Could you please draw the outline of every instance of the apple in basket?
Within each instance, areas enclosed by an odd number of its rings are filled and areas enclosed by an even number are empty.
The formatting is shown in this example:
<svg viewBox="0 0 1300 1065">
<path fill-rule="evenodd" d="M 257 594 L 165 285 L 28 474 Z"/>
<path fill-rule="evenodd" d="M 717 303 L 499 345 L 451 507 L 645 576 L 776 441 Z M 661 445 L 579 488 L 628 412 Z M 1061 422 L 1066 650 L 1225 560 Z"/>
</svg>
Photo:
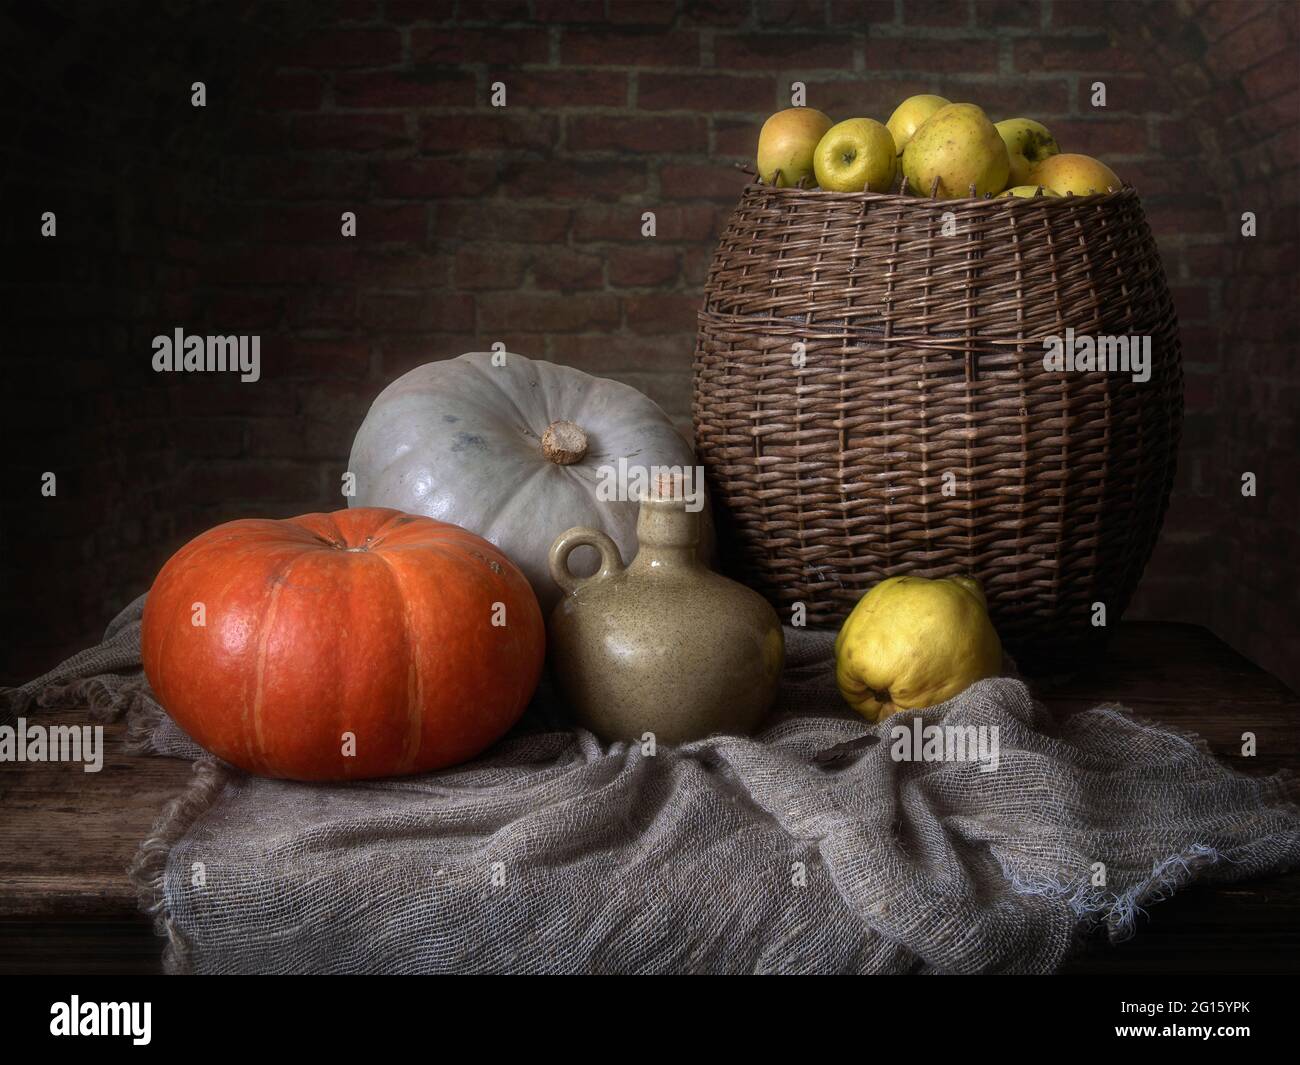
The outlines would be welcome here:
<svg viewBox="0 0 1300 1065">
<path fill-rule="evenodd" d="M 949 106 L 950 101 L 943 97 L 930 94 L 921 94 L 910 97 L 902 102 L 894 111 L 885 124 L 895 143 L 897 153 L 900 155 L 918 128 L 934 114 L 944 107 Z"/>
<path fill-rule="evenodd" d="M 1123 185 L 1115 172 L 1095 158 L 1080 154 L 1059 154 L 1051 156 L 1032 169 L 1027 184 L 1040 184 L 1061 195 L 1087 196 L 1120 189 Z"/>
<path fill-rule="evenodd" d="M 896 153 L 893 137 L 883 124 L 868 118 L 854 118 L 835 124 L 822 138 L 815 151 L 814 166 L 817 182 L 821 188 L 833 191 L 861 191 L 884 192 L 892 187 L 896 168 Z"/>
<path fill-rule="evenodd" d="M 1006 146 L 997 129 L 980 108 L 972 104 L 960 103 L 941 108 L 917 130 L 903 151 L 902 164 L 911 192 L 921 196 L 929 196 L 937 181 L 937 196 L 942 199 L 969 197 L 972 185 L 977 196 L 1000 193 L 1006 186 L 1010 170 L 1010 161 Z"/>
<path fill-rule="evenodd" d="M 1058 154 L 1060 150 L 1056 140 L 1047 128 L 1035 120 L 1024 118 L 1005 119 L 995 124 L 996 128 L 1006 146 L 1010 161 L 1009 185 L 1016 187 L 1030 184 L 1029 174 L 1036 165 L 1051 156 Z"/>
<path fill-rule="evenodd" d="M 819 143 L 832 125 L 831 119 L 822 112 L 812 108 L 797 107 L 783 110 L 769 117 L 760 131 L 757 156 L 757 172 L 764 182 L 781 186 L 794 186 L 802 179 L 812 179 L 814 174 L 814 153 Z"/>
<path fill-rule="evenodd" d="M 1034 198 L 1040 196 L 1050 198 L 1060 198 L 1058 193 L 1039 185 L 1020 185 L 1008 189 L 999 194 L 999 198 Z"/>
</svg>

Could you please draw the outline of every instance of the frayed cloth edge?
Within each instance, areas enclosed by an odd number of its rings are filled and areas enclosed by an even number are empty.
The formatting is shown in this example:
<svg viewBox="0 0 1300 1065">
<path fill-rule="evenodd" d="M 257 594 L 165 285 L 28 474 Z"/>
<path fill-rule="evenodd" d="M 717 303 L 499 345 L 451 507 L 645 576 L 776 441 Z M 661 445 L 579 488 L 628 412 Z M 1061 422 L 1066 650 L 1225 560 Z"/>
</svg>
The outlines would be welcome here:
<svg viewBox="0 0 1300 1065">
<path fill-rule="evenodd" d="M 1115 893 L 1093 887 L 1086 877 L 1069 882 L 1048 878 L 1027 881 L 1005 869 L 1009 886 L 1020 895 L 1063 900 L 1070 908 L 1080 926 L 1080 935 L 1085 935 L 1099 925 L 1105 924 L 1110 942 L 1118 944 L 1135 936 L 1138 917 L 1146 915 L 1145 905 L 1166 900 L 1205 870 L 1220 863 L 1235 861 L 1215 848 L 1202 844 L 1194 844 L 1188 848 L 1154 863 L 1149 875 L 1123 892 Z"/>
<path fill-rule="evenodd" d="M 230 771 L 210 758 L 202 758 L 193 763 L 195 778 L 183 793 L 169 802 L 140 846 L 128 871 L 129 878 L 136 891 L 139 909 L 151 918 L 155 933 L 164 939 L 163 968 L 167 974 L 188 974 L 194 972 L 191 945 L 173 919 L 166 901 L 166 870 L 171 851 L 198 819 L 214 805 L 230 777 Z"/>
</svg>

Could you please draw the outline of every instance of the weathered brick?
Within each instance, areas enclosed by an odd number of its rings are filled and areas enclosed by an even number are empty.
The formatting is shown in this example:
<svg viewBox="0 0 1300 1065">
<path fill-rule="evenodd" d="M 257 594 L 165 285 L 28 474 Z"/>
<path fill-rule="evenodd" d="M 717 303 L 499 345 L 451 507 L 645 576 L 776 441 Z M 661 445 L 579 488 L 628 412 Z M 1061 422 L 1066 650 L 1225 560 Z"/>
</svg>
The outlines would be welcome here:
<svg viewBox="0 0 1300 1065">
<path fill-rule="evenodd" d="M 301 499 L 319 484 L 319 468 L 313 463 L 270 458 L 256 463 L 209 458 L 194 464 L 186 480 L 186 489 L 200 499 L 261 501 Z"/>
<path fill-rule="evenodd" d="M 355 239 L 360 243 L 397 242 L 418 246 L 425 240 L 428 230 L 428 210 L 424 204 L 396 205 L 385 205 L 371 204 L 357 209 L 357 235 Z"/>
<path fill-rule="evenodd" d="M 527 20 L 530 16 L 528 0 L 458 0 L 457 13 L 459 22 L 484 22 L 497 23 L 515 20 Z"/>
<path fill-rule="evenodd" d="M 587 254 L 559 247 L 539 250 L 534 257 L 532 266 L 533 278 L 537 288 L 549 290 L 585 290 L 602 288 L 604 284 L 604 258 L 599 255 Z"/>
<path fill-rule="evenodd" d="M 551 161 L 539 162 L 529 160 L 503 166 L 502 186 L 510 198 L 533 198 L 590 202 L 616 200 L 645 192 L 648 183 L 645 168 L 640 164 L 611 161 Z"/>
<path fill-rule="evenodd" d="M 273 330 L 280 320 L 284 305 L 284 299 L 280 294 L 272 291 L 253 291 L 242 289 L 218 288 L 209 297 L 209 321 L 213 326 L 213 330 L 222 334 L 238 334 Z"/>
<path fill-rule="evenodd" d="M 763 28 L 817 28 L 825 25 L 827 20 L 827 8 L 823 0 L 756 0 L 755 11 L 757 24 Z"/>
<path fill-rule="evenodd" d="M 459 155 L 467 151 L 482 150 L 511 151 L 548 151 L 558 142 L 559 122 L 554 116 L 519 112 L 513 109 L 488 109 L 472 114 L 442 115 L 427 115 L 420 118 L 419 144 L 422 151 L 433 153 L 444 152 Z"/>
<path fill-rule="evenodd" d="M 301 149 L 376 151 L 402 147 L 410 143 L 405 114 L 396 113 L 354 113 L 302 115 L 294 120 L 292 130 L 293 145 Z"/>
<path fill-rule="evenodd" d="M 994 72 L 998 69 L 999 49 L 996 40 L 968 38 L 955 39 L 903 38 L 874 38 L 865 42 L 865 61 L 868 70 L 913 71 L 926 73 L 941 72 Z"/>
<path fill-rule="evenodd" d="M 572 214 L 569 209 L 549 206 L 518 206 L 499 201 L 439 204 L 435 212 L 434 231 L 441 236 L 484 241 L 515 241 L 527 243 L 562 241 L 568 231 Z"/>
<path fill-rule="evenodd" d="M 1275 13 L 1261 11 L 1256 17 L 1243 22 L 1208 47 L 1205 58 L 1211 69 L 1234 72 L 1244 70 L 1262 61 L 1275 57 L 1280 61 L 1294 60 L 1295 41 L 1288 42 L 1283 35 L 1278 33 Z"/>
<path fill-rule="evenodd" d="M 790 33 L 777 35 L 718 35 L 714 41 L 715 62 L 718 67 L 729 70 L 750 69 L 785 70 L 804 72 L 824 69 L 851 70 L 853 62 L 853 42 L 842 35 Z"/>
<path fill-rule="evenodd" d="M 693 356 L 693 344 L 683 342 L 680 338 L 667 336 L 606 334 L 567 336 L 560 338 L 555 347 L 556 356 L 566 364 L 600 376 L 636 367 L 658 371 L 689 372 Z"/>
<path fill-rule="evenodd" d="M 384 250 L 369 250 L 361 257 L 353 277 L 356 284 L 363 289 L 408 289 L 428 290 L 447 287 L 450 281 L 451 263 L 447 256 L 431 254 L 413 249 L 410 242 Z"/>
<path fill-rule="evenodd" d="M 477 63 L 504 64 L 514 66 L 532 63 L 545 63 L 549 60 L 550 44 L 549 33 L 543 25 L 521 29 L 500 29 L 470 30 L 462 28 L 415 29 L 411 35 L 412 58 L 417 63 L 451 64 L 458 66 Z"/>
<path fill-rule="evenodd" d="M 1013 58 L 1015 69 L 1020 72 L 1053 71 L 1064 70 L 1081 72 L 1085 77 L 1097 77 L 1114 72 L 1131 73 L 1141 71 L 1143 59 L 1138 51 L 1114 47 L 1107 35 L 1099 34 L 1085 37 L 1054 37 L 1017 39 L 1013 44 Z"/>
<path fill-rule="evenodd" d="M 178 420 L 169 432 L 170 440 L 184 461 L 194 458 L 209 459 L 232 459 L 240 457 L 245 451 L 247 435 L 247 418 L 228 417 L 217 418 L 186 418 Z"/>
<path fill-rule="evenodd" d="M 287 303 L 285 318 L 290 328 L 297 330 L 350 330 L 358 325 L 358 296 L 356 286 L 350 285 L 327 287 L 312 286 L 296 294 Z"/>
<path fill-rule="evenodd" d="M 275 373 L 276 379 L 338 377 L 354 380 L 364 379 L 368 375 L 370 363 L 370 342 L 365 339 L 290 338 L 286 336 L 267 343 L 264 364 Z"/>
<path fill-rule="evenodd" d="M 230 186 L 236 197 L 246 201 L 282 201 L 299 202 L 321 200 L 338 202 L 367 195 L 368 185 L 367 166 L 363 160 L 327 155 L 314 155 L 310 157 L 242 157 L 229 160 L 227 166 Z"/>
<path fill-rule="evenodd" d="M 679 165 L 665 164 L 660 171 L 660 186 L 665 199 L 712 199 L 735 203 L 748 179 L 744 174 L 732 167 L 714 162 L 703 164 Z"/>
<path fill-rule="evenodd" d="M 1053 134 L 1066 151 L 1094 156 L 1104 161 L 1110 156 L 1141 153 L 1154 146 L 1148 143 L 1147 123 L 1143 120 L 1090 117 L 1080 120 L 1060 118 L 1054 119 L 1051 128 Z"/>
<path fill-rule="evenodd" d="M 438 199 L 454 197 L 488 197 L 496 187 L 499 167 L 493 159 L 408 159 L 379 161 L 374 168 L 376 194 L 382 199 Z"/>
<path fill-rule="evenodd" d="M 644 287 L 671 286 L 677 277 L 679 269 L 677 252 L 672 247 L 639 247 L 631 248 L 619 247 L 610 250 L 607 254 L 610 284 L 619 287 Z"/>
<path fill-rule="evenodd" d="M 902 20 L 905 25 L 924 27 L 938 27 L 951 28 L 969 25 L 971 18 L 971 4 L 966 0 L 907 0 L 902 6 Z"/>
<path fill-rule="evenodd" d="M 619 301 L 613 295 L 602 293 L 573 294 L 513 292 L 504 293 L 492 292 L 479 296 L 479 328 L 485 332 L 508 330 L 535 332 L 578 332 L 591 329 L 605 329 L 617 326 L 619 319 Z"/>
<path fill-rule="evenodd" d="M 465 294 L 429 292 L 370 292 L 362 295 L 360 302 L 360 321 L 364 327 L 389 332 L 438 331 L 452 332 L 473 330 L 475 322 L 475 298 Z"/>
<path fill-rule="evenodd" d="M 1211 307 L 1211 300 L 1208 288 L 1204 284 L 1172 285 L 1171 292 L 1180 320 L 1192 322 L 1204 320 L 1208 317 Z"/>
<path fill-rule="evenodd" d="M 319 107 L 323 96 L 324 82 L 320 74 L 298 71 L 275 72 L 262 81 L 255 98 L 257 106 L 273 111 L 294 110 L 313 110 Z"/>
<path fill-rule="evenodd" d="M 670 333 L 693 334 L 697 325 L 696 316 L 702 305 L 700 295 L 684 293 L 656 293 L 643 295 L 631 295 L 623 297 L 627 326 L 632 329 L 653 334 Z"/>
<path fill-rule="evenodd" d="M 993 121 L 1016 117 L 1030 117 L 1043 122 L 1049 117 L 1066 115 L 1070 109 L 1069 79 L 1062 77 L 1036 77 L 994 82 L 981 81 L 949 75 L 941 78 L 937 83 L 938 94 L 955 102 L 971 102 L 981 107 Z M 1055 120 L 1049 126 L 1055 134 Z"/>
<path fill-rule="evenodd" d="M 895 107 L 905 99 L 915 94 L 936 92 L 938 88 L 937 77 L 929 75 L 917 75 L 910 78 L 873 78 L 867 81 L 857 78 L 811 78 L 806 80 L 807 105 L 822 111 L 837 121 L 852 117 L 869 117 L 885 122 Z M 757 134 L 755 130 L 754 139 L 756 145 Z"/>
<path fill-rule="evenodd" d="M 665 74 L 646 72 L 638 77 L 637 107 L 644 110 L 688 110 L 712 113 L 730 111 L 766 113 L 772 109 L 776 92 L 776 81 L 773 77 L 723 74 Z"/>
<path fill-rule="evenodd" d="M 707 125 L 702 118 L 673 116 L 635 117 L 592 115 L 576 115 L 566 118 L 566 145 L 570 151 L 617 151 L 663 154 L 689 154 L 706 152 L 708 147 Z"/>
<path fill-rule="evenodd" d="M 390 381 L 421 365 L 473 351 L 490 350 L 491 341 L 499 338 L 480 337 L 474 330 L 460 333 L 444 333 L 436 331 L 410 334 L 384 335 L 377 345 L 380 351 L 382 376 L 385 381 Z"/>
<path fill-rule="evenodd" d="M 1093 0 L 1053 0 L 1050 10 L 1050 24 L 1052 28 L 1101 28 L 1106 26 L 1110 7 L 1115 5 L 1100 4 Z"/>
<path fill-rule="evenodd" d="M 682 274 L 685 285 L 690 289 L 702 291 L 714 257 L 714 249 L 706 245 L 697 244 L 682 249 Z"/>
<path fill-rule="evenodd" d="M 897 23 L 897 14 L 894 0 L 831 0 L 829 7 L 829 20 L 832 26 L 844 26 L 865 27 L 871 24 L 884 25 Z"/>
<path fill-rule="evenodd" d="M 715 119 L 712 124 L 713 132 L 714 156 L 726 160 L 742 159 L 751 161 L 755 158 L 761 125 L 750 121 Z"/>
<path fill-rule="evenodd" d="M 670 26 L 676 18 L 677 4 L 674 0 L 620 0 L 608 6 L 607 16 L 610 23 L 634 26 Z"/>
<path fill-rule="evenodd" d="M 603 0 L 534 0 L 536 18 L 543 23 L 563 23 L 567 22 L 596 24 L 605 21 L 605 5 Z"/>
<path fill-rule="evenodd" d="M 339 108 L 378 109 L 473 106 L 478 102 L 476 81 L 472 73 L 464 70 L 423 69 L 414 71 L 361 71 L 342 73 L 336 80 L 335 97 Z"/>
<path fill-rule="evenodd" d="M 565 27 L 562 32 L 560 55 L 562 64 L 584 66 L 690 67 L 699 66 L 700 48 L 698 35 L 690 31 L 583 29 Z"/>
<path fill-rule="evenodd" d="M 334 69 L 353 67 L 375 67 L 398 63 L 401 58 L 401 36 L 394 29 L 326 29 L 286 46 L 282 61 L 288 66 Z"/>
<path fill-rule="evenodd" d="M 455 258 L 455 280 L 459 288 L 478 290 L 502 289 L 507 290 L 516 289 L 522 285 L 530 258 L 530 252 L 526 246 L 473 242 L 458 249 Z"/>
<path fill-rule="evenodd" d="M 300 285 L 341 282 L 354 274 L 358 258 L 356 246 L 349 247 L 342 240 L 333 248 L 303 247 L 299 244 L 263 245 L 245 245 L 226 250 L 215 259 L 208 276 L 219 280 L 221 284 L 278 285 Z"/>
<path fill-rule="evenodd" d="M 597 240 L 647 242 L 652 247 L 655 241 L 705 240 L 713 237 L 714 211 L 706 205 L 658 206 L 631 204 L 615 206 L 597 206 L 583 207 L 575 212 L 573 232 L 578 241 Z M 656 237 L 642 237 L 642 214 L 651 209 L 655 215 Z"/>
<path fill-rule="evenodd" d="M 1038 29 L 1046 13 L 1046 6 L 1034 0 L 975 0 L 972 4 L 975 25 L 1002 31 L 1007 28 Z"/>
<path fill-rule="evenodd" d="M 606 107 L 625 107 L 628 96 L 628 75 L 621 72 L 565 69 L 560 71 L 530 70 L 510 83 L 511 106 L 557 108 Z"/>
</svg>

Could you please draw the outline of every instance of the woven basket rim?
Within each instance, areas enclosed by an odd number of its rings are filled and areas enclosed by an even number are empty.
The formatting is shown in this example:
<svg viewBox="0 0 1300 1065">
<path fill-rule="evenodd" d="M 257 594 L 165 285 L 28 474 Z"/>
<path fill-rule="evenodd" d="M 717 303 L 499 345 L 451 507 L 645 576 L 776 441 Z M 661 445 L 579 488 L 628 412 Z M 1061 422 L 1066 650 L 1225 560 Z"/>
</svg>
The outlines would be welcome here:
<svg viewBox="0 0 1300 1065">
<path fill-rule="evenodd" d="M 1039 209 L 1063 210 L 1081 206 L 1095 208 L 1138 198 L 1137 190 L 1125 181 L 1119 190 L 1083 196 L 1069 194 L 1062 196 L 1008 197 L 1001 196 L 940 198 L 889 192 L 843 192 L 818 188 L 780 187 L 757 181 L 749 181 L 742 190 L 742 197 L 755 193 L 775 198 L 800 199 L 810 197 L 853 203 L 876 203 L 905 205 L 918 208 L 945 209 L 957 203 L 967 208 L 973 204 L 999 205 L 1013 209 L 1028 207 Z"/>
</svg>

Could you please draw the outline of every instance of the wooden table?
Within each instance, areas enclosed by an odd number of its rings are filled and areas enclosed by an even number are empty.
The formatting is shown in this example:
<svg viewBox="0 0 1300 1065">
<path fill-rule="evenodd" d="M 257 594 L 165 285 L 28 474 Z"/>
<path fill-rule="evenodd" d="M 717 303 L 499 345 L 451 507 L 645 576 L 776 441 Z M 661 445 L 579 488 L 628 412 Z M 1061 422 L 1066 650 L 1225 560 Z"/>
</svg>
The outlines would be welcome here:
<svg viewBox="0 0 1300 1065">
<path fill-rule="evenodd" d="M 105 764 L 100 774 L 71 773 L 67 765 L 27 764 L 0 767 L 0 973 L 98 974 L 159 971 L 161 946 L 139 910 L 125 870 L 164 805 L 188 784 L 190 764 L 160 757 L 128 755 L 122 751 L 123 726 L 107 726 Z M 1201 733 L 1218 756 L 1247 773 L 1300 768 L 1300 698 L 1199 626 L 1138 622 L 1121 625 L 1104 659 L 1084 664 L 1076 678 L 1044 685 L 1037 694 L 1056 711 L 1071 712 L 1107 699 L 1122 702 L 1140 714 Z M 1240 885 L 1192 888 L 1152 908 L 1134 940 L 1114 947 L 1096 937 L 1066 970 L 1081 973 L 1219 973 L 1300 971 L 1300 871 Z M 1258 756 L 1241 758 L 1241 734 L 1248 729 L 1258 737 Z"/>
</svg>

